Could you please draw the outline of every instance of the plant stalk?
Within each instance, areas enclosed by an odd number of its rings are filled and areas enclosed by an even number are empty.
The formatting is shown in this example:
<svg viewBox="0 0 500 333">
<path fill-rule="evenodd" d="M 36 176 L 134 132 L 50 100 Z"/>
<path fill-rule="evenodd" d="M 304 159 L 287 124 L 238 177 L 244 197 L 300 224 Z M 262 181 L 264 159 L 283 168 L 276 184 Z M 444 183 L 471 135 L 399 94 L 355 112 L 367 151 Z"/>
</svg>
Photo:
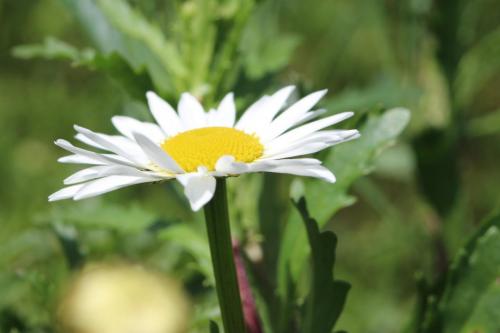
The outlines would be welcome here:
<svg viewBox="0 0 500 333">
<path fill-rule="evenodd" d="M 204 208 L 207 231 L 213 266 L 215 278 L 215 284 L 224 327 L 226 333 L 244 333 L 246 332 L 241 300 L 233 255 L 227 200 L 226 183 L 224 178 L 217 178 L 216 190 L 212 199 Z"/>
</svg>

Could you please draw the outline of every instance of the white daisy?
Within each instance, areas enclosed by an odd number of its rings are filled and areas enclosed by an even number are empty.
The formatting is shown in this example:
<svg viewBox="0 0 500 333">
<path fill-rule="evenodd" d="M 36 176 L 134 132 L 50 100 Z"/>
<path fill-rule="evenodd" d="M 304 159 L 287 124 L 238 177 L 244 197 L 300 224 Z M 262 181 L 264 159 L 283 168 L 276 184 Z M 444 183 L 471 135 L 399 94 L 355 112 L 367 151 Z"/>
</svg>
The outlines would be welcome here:
<svg viewBox="0 0 500 333">
<path fill-rule="evenodd" d="M 78 200 L 95 196 L 134 184 L 176 179 L 184 186 L 184 190 L 193 210 L 197 211 L 213 197 L 216 184 L 215 177 L 233 176 L 253 172 L 271 172 L 316 177 L 332 183 L 336 180 L 332 172 L 323 166 L 318 159 L 298 157 L 314 153 L 339 143 L 359 137 L 358 130 L 323 130 L 328 127 L 352 116 L 353 112 L 345 112 L 312 121 L 326 110 L 311 110 L 320 99 L 326 94 L 326 90 L 314 92 L 287 107 L 287 101 L 295 87 L 289 85 L 270 96 L 266 95 L 249 107 L 237 122 L 233 93 L 227 94 L 217 108 L 206 112 L 195 97 L 187 93 L 181 95 L 177 112 L 165 101 L 151 91 L 146 94 L 150 110 L 157 123 L 142 122 L 126 116 L 114 116 L 112 122 L 121 135 L 109 135 L 94 132 L 79 126 L 74 127 L 77 132 L 76 139 L 88 145 L 107 152 L 95 152 L 77 147 L 65 140 L 56 140 L 55 144 L 73 154 L 58 159 L 62 163 L 87 164 L 91 166 L 76 173 L 65 179 L 64 184 L 68 186 L 49 196 L 49 201 L 72 198 Z"/>
</svg>

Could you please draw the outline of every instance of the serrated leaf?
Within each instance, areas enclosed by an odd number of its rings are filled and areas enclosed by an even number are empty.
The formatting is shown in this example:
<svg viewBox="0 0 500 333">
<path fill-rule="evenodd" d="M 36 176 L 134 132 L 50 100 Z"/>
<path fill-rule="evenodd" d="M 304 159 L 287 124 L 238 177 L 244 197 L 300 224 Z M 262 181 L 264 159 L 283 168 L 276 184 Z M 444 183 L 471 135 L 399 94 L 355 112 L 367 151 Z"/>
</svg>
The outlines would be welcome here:
<svg viewBox="0 0 500 333">
<path fill-rule="evenodd" d="M 336 147 L 326 160 L 325 165 L 337 175 L 337 183 L 331 184 L 314 179 L 305 181 L 305 196 L 310 205 L 309 209 L 314 213 L 320 227 L 324 226 L 327 221 L 341 208 L 351 204 L 354 200 L 347 192 L 351 184 L 358 178 L 367 174 L 373 166 L 376 156 L 394 141 L 399 134 L 403 131 L 410 119 L 410 114 L 408 110 L 400 108 L 396 108 L 387 111 L 380 115 L 369 117 L 366 123 L 360 129 L 361 137 L 351 142 Z M 304 267 L 309 250 L 305 245 L 306 241 L 303 226 L 294 220 L 298 218 L 297 214 L 292 214 L 285 228 L 280 251 L 278 271 L 278 293 L 284 298 L 287 292 L 286 287 L 289 283 L 285 280 L 290 276 L 296 282 Z"/>
<path fill-rule="evenodd" d="M 307 208 L 305 199 L 301 198 L 299 201 L 294 203 L 301 216 L 306 229 L 310 250 L 311 248 L 311 287 L 302 309 L 305 316 L 304 321 L 301 328 L 301 332 L 331 333 L 343 309 L 350 286 L 347 282 L 335 280 L 334 275 L 334 270 L 337 241 L 336 235 L 331 231 L 320 232 L 317 222 L 310 216 Z"/>
<path fill-rule="evenodd" d="M 149 77 L 141 69 L 135 70 L 119 55 L 115 52 L 107 54 L 102 54 L 91 48 L 80 50 L 69 44 L 52 37 L 48 37 L 42 44 L 21 45 L 14 48 L 12 52 L 15 57 L 26 59 L 41 58 L 49 60 L 58 60 L 69 61 L 74 66 L 81 67 L 85 67 L 91 70 L 95 70 L 107 74 L 120 83 L 121 86 L 132 96 L 142 100 L 146 91 L 152 89 L 152 83 Z"/>
<path fill-rule="evenodd" d="M 76 65 L 90 63 L 94 58 L 96 53 L 94 49 L 88 48 L 83 50 L 79 50 L 71 45 L 53 37 L 47 37 L 42 44 L 34 44 L 22 45 L 14 47 L 12 51 L 13 56 L 23 59 L 43 58 L 49 60 L 66 60 L 71 62 Z"/>
</svg>

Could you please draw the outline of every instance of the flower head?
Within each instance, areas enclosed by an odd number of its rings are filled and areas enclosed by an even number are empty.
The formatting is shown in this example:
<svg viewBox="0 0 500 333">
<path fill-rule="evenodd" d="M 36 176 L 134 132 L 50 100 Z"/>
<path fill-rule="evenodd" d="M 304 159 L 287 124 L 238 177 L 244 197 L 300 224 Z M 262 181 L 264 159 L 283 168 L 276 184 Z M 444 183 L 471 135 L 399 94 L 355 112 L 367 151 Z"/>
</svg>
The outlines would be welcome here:
<svg viewBox="0 0 500 333">
<path fill-rule="evenodd" d="M 344 112 L 316 120 L 325 110 L 311 110 L 325 94 L 326 90 L 314 92 L 291 104 L 287 102 L 295 87 L 288 86 L 269 96 L 264 96 L 248 108 L 237 121 L 233 93 L 226 95 L 217 108 L 206 112 L 196 98 L 187 93 L 181 95 L 177 112 L 165 101 L 151 91 L 147 93 L 148 104 L 156 123 L 142 122 L 126 116 L 113 116 L 112 122 L 121 135 L 108 135 L 94 132 L 76 125 L 76 139 L 92 147 L 106 151 L 106 153 L 99 153 L 76 147 L 61 138 L 54 143 L 73 154 L 60 158 L 58 162 L 93 165 L 68 177 L 64 182 L 68 186 L 50 196 L 49 201 L 71 198 L 78 200 L 98 195 L 130 185 L 172 179 L 177 179 L 182 185 L 193 210 L 199 210 L 212 198 L 216 184 L 215 177 L 225 177 L 254 172 L 265 172 L 282 173 L 320 178 L 329 182 L 335 182 L 335 177 L 331 171 L 322 166 L 319 160 L 302 156 L 314 153 L 339 143 L 359 137 L 358 130 L 326 130 L 324 129 L 352 116 L 353 112 Z"/>
</svg>

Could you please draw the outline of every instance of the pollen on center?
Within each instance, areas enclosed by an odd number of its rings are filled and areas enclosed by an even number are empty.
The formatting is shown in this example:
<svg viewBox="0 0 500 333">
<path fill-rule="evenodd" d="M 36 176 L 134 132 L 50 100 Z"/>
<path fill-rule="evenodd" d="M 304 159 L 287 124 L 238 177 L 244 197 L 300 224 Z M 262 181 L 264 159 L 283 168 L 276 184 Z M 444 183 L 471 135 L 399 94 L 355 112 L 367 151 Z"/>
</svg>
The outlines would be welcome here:
<svg viewBox="0 0 500 333">
<path fill-rule="evenodd" d="M 180 133 L 172 137 L 165 140 L 161 145 L 162 149 L 166 152 L 187 172 L 191 172 L 196 171 L 199 166 L 204 166 L 211 171 L 215 170 L 215 165 L 219 158 L 225 155 L 230 155 L 234 157 L 236 161 L 248 163 L 254 161 L 263 155 L 264 148 L 259 139 L 255 136 L 233 128 L 223 127 L 208 127 L 195 129 Z"/>
</svg>

